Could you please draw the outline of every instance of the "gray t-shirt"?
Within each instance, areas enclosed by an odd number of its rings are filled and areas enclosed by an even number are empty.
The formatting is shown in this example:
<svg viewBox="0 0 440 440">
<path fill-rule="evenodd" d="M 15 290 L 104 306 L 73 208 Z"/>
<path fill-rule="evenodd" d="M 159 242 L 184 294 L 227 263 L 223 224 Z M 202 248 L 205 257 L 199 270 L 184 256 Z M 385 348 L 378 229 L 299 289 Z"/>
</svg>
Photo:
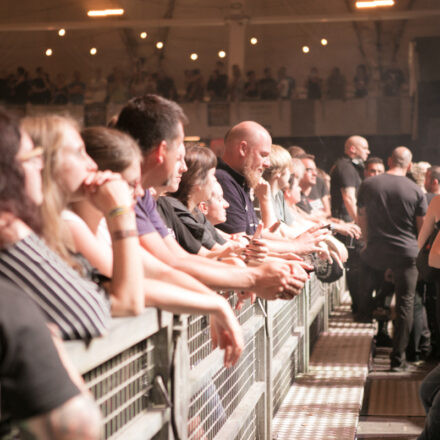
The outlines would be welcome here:
<svg viewBox="0 0 440 440">
<path fill-rule="evenodd" d="M 285 223 L 290 226 L 292 225 L 294 220 L 290 210 L 286 202 L 282 191 L 278 191 L 275 195 L 272 195 L 272 202 L 277 219 Z"/>
</svg>

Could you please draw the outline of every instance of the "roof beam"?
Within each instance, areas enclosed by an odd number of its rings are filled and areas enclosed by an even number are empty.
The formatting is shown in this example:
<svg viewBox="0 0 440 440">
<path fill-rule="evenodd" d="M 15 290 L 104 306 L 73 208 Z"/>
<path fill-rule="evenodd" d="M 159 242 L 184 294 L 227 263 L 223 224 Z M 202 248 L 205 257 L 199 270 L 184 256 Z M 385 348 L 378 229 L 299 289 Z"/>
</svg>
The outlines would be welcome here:
<svg viewBox="0 0 440 440">
<path fill-rule="evenodd" d="M 168 18 L 148 19 L 104 19 L 106 18 L 80 21 L 48 22 L 24 22 L 20 23 L 0 22 L 0 31 L 51 31 L 63 28 L 71 30 L 108 28 L 118 28 L 173 27 L 200 27 L 225 26 L 232 20 L 227 18 L 212 19 Z M 250 25 L 269 25 L 292 24 L 321 23 L 363 22 L 376 21 L 413 20 L 431 18 L 440 18 L 440 9 L 426 10 L 397 11 L 377 13 L 347 13 L 335 15 L 313 15 L 250 17 L 246 16 L 234 17 L 233 21 L 242 21 Z"/>
</svg>

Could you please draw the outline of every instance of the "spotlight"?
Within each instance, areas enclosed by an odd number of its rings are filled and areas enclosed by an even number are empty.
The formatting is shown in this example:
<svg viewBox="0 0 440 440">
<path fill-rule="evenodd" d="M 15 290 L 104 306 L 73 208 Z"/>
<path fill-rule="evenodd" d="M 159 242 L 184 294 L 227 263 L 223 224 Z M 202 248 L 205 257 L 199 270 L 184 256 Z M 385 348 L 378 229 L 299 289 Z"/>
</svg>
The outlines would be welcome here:
<svg viewBox="0 0 440 440">
<path fill-rule="evenodd" d="M 198 54 L 196 53 L 192 53 L 190 56 L 190 58 L 192 61 L 196 61 L 198 58 Z"/>
<path fill-rule="evenodd" d="M 59 29 L 58 34 L 61 38 L 62 37 L 65 36 L 66 32 L 65 29 L 61 28 L 63 29 Z"/>
<path fill-rule="evenodd" d="M 103 10 L 89 10 L 86 14 L 90 17 L 99 17 L 114 16 L 123 15 L 125 11 L 123 10 L 125 9 L 107 9 Z"/>
<path fill-rule="evenodd" d="M 372 8 L 388 6 L 394 6 L 395 3 L 394 0 L 373 0 L 369 1 L 357 1 L 355 5 L 357 6 L 355 7 L 359 9 L 364 8 Z"/>
<path fill-rule="evenodd" d="M 164 47 L 164 43 L 160 41 L 156 43 L 156 48 L 160 50 Z"/>
<path fill-rule="evenodd" d="M 307 46 L 303 46 L 302 49 L 303 53 L 307 54 L 308 53 L 310 52 L 310 48 Z"/>
<path fill-rule="evenodd" d="M 252 45 L 256 45 L 258 43 L 258 39 L 256 37 L 252 37 L 250 40 L 250 42 Z"/>
<path fill-rule="evenodd" d="M 97 49 L 94 47 L 93 46 L 90 50 L 90 55 L 96 55 L 97 53 Z"/>
<path fill-rule="evenodd" d="M 328 45 L 328 40 L 324 38 L 322 38 L 321 41 L 321 45 L 324 46 Z"/>
<path fill-rule="evenodd" d="M 52 49 L 50 48 L 49 48 L 45 51 L 45 55 L 47 56 L 51 56 L 53 53 Z"/>
<path fill-rule="evenodd" d="M 218 53 L 218 57 L 221 58 L 225 58 L 226 56 L 226 52 L 224 50 L 220 50 Z"/>
<path fill-rule="evenodd" d="M 147 37 L 147 32 L 143 32 L 141 33 L 140 34 L 140 38 L 142 39 L 146 39 Z"/>
</svg>

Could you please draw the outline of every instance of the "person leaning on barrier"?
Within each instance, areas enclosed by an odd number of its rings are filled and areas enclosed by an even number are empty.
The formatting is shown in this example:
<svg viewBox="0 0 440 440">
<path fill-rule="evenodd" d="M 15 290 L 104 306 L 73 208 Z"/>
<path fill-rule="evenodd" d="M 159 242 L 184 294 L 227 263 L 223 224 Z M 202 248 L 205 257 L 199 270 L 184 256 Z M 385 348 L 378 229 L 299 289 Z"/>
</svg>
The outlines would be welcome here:
<svg viewBox="0 0 440 440">
<path fill-rule="evenodd" d="M 160 260 L 193 276 L 203 283 L 215 288 L 232 289 L 251 291 L 266 299 L 274 299 L 281 294 L 287 299 L 299 294 L 308 276 L 298 265 L 280 264 L 272 263 L 250 268 L 231 267 L 219 262 L 185 252 L 171 236 L 157 212 L 154 201 L 147 190 L 144 197 L 138 200 L 136 208 L 138 229 L 142 246 Z M 119 116 L 116 128 L 128 133 L 137 140 L 143 154 L 142 173 L 142 184 L 144 188 L 163 185 L 173 176 L 180 147 L 184 139 L 183 125 L 187 119 L 179 105 L 156 95 L 145 95 L 133 99 L 123 108 Z"/>
<path fill-rule="evenodd" d="M 435 196 L 440 194 L 440 166 L 436 165 L 432 165 L 426 172 L 424 186 L 427 192 L 426 195 L 428 206 L 432 200 Z"/>
<path fill-rule="evenodd" d="M 42 166 L 42 148 L 35 148 L 29 136 L 19 128 L 18 123 L 12 116 L 0 110 L 0 274 L 18 286 L 36 302 L 43 312 L 47 320 L 58 326 L 64 339 L 88 339 L 105 333 L 109 322 L 110 314 L 110 306 L 103 290 L 95 283 L 83 277 L 66 263 L 63 258 L 49 248 L 37 234 L 41 229 L 41 220 L 38 209 L 43 200 L 41 172 Z"/>
<path fill-rule="evenodd" d="M 0 437 L 13 426 L 17 426 L 24 438 L 52 439 L 57 440 L 80 439 L 101 439 L 101 417 L 98 407 L 86 390 L 82 380 L 70 365 L 66 365 L 66 357 L 56 350 L 63 350 L 59 342 L 55 346 L 40 310 L 36 306 L 21 290 L 3 278 L 0 282 L 0 363 L 1 405 Z"/>
<path fill-rule="evenodd" d="M 258 194 L 265 199 L 270 200 L 270 192 L 262 177 L 264 170 L 270 166 L 270 157 L 272 141 L 271 137 L 267 130 L 259 124 L 253 121 L 244 121 L 231 128 L 225 136 L 225 148 L 223 157 L 218 162 L 216 176 L 223 189 L 225 199 L 229 204 L 226 222 L 217 226 L 222 230 L 231 234 L 237 234 L 241 233 L 254 234 L 258 224 L 258 219 L 250 195 L 251 189 L 256 189 L 259 184 L 264 184 L 267 192 L 257 190 Z M 292 240 L 285 240 L 274 234 L 267 228 L 273 225 L 266 224 L 262 235 L 270 252 L 283 253 L 295 253 L 299 255 L 305 255 L 318 250 L 317 245 L 328 232 L 314 228 L 305 232 Z"/>
<path fill-rule="evenodd" d="M 143 287 L 143 300 L 145 306 L 153 306 L 175 313 L 207 314 L 211 315 L 211 330 L 212 338 L 220 347 L 225 348 L 225 365 L 235 364 L 243 347 L 243 340 L 239 324 L 226 300 L 187 274 L 171 268 L 147 252 L 137 243 L 144 272 Z M 144 194 L 140 182 L 141 178 L 140 165 L 141 155 L 138 145 L 128 134 L 104 127 L 85 128 L 81 133 L 87 152 L 97 164 L 100 170 L 108 170 L 119 173 L 132 189 L 133 198 Z M 70 205 L 71 211 L 65 211 L 64 218 L 69 226 L 77 250 L 95 267 L 103 274 L 109 277 L 113 277 L 113 261 L 112 242 L 106 223 L 104 215 L 99 211 L 85 198 L 74 200 Z"/>
<path fill-rule="evenodd" d="M 56 115 L 30 117 L 23 119 L 22 126 L 37 145 L 41 145 L 44 151 L 43 184 L 44 197 L 41 208 L 43 220 L 43 237 L 51 248 L 65 259 L 70 266 L 82 274 L 87 274 L 85 264 L 73 255 L 76 251 L 62 217 L 62 212 L 70 202 L 87 198 L 93 208 L 105 215 L 112 239 L 114 266 L 112 278 L 98 283 L 105 289 L 111 303 L 112 316 L 135 315 L 141 313 L 144 307 L 142 292 L 142 281 L 143 275 L 137 240 L 136 225 L 132 196 L 126 182 L 118 175 L 108 172 L 99 172 L 96 164 L 85 151 L 85 147 L 75 123 L 70 119 Z"/>
<path fill-rule="evenodd" d="M 242 247 L 239 242 L 227 240 L 218 234 L 215 229 L 198 209 L 198 204 L 205 201 L 210 198 L 215 184 L 218 184 L 214 174 L 217 161 L 214 153 L 207 147 L 191 146 L 186 148 L 185 160 L 187 168 L 187 171 L 183 173 L 181 180 L 176 191 L 170 193 L 169 197 L 159 197 L 158 202 L 159 208 L 163 202 L 168 204 L 177 216 L 182 224 L 202 246 L 210 251 L 204 253 L 205 256 L 214 257 L 225 257 L 230 253 L 241 250 Z"/>
</svg>

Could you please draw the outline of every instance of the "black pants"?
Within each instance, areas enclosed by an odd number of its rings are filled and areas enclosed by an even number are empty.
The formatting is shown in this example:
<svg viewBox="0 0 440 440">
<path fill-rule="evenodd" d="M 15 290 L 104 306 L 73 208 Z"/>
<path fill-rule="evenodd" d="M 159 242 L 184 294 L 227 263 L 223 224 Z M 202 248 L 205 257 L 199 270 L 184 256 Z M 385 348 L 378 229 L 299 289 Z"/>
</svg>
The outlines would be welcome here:
<svg viewBox="0 0 440 440">
<path fill-rule="evenodd" d="M 396 303 L 396 318 L 393 337 L 393 349 L 390 356 L 391 360 L 391 367 L 400 366 L 405 360 L 405 352 L 409 342 L 409 336 L 413 325 L 414 315 L 414 298 L 418 275 L 414 258 L 409 258 L 396 256 L 387 260 L 387 265 L 393 272 L 395 285 Z M 359 280 L 360 281 L 359 292 L 359 307 L 367 316 L 371 316 L 373 304 L 372 293 L 383 279 L 384 273 L 386 269 L 376 269 L 362 262 Z"/>
</svg>

